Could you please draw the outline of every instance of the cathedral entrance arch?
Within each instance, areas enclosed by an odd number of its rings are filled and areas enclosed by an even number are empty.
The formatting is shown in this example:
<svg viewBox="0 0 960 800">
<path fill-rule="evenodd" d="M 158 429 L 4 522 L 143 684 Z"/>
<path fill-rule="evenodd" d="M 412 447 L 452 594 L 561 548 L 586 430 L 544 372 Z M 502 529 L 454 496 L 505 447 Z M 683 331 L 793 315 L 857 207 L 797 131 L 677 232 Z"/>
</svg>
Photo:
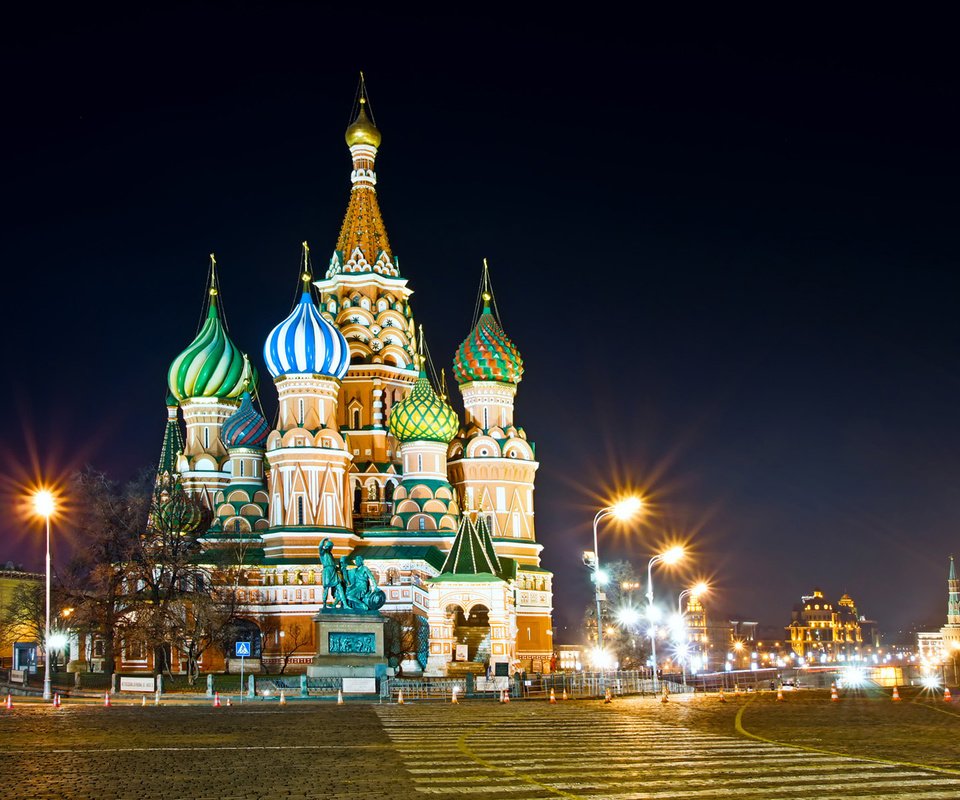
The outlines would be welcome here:
<svg viewBox="0 0 960 800">
<path fill-rule="evenodd" d="M 448 607 L 447 611 L 451 620 L 455 645 L 466 645 L 467 651 L 467 661 L 485 664 L 489 660 L 490 650 L 490 633 L 489 608 L 482 604 L 476 604 L 467 609 L 455 604 Z"/>
</svg>

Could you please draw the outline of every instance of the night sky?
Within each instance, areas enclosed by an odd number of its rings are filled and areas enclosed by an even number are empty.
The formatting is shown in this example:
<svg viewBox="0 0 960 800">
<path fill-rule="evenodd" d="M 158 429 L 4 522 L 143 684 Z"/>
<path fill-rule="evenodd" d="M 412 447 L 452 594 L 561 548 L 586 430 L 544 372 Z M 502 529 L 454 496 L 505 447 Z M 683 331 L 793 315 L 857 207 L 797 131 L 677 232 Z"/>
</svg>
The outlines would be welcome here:
<svg viewBox="0 0 960 800">
<path fill-rule="evenodd" d="M 165 369 L 197 332 L 209 252 L 217 253 L 230 336 L 259 362 L 265 334 L 289 311 L 298 283 L 300 241 L 309 240 L 318 272 L 326 268 L 348 202 L 350 161 L 343 137 L 362 68 L 383 140 L 377 164 L 379 198 L 388 232 L 436 364 L 445 367 L 470 327 L 483 258 L 488 257 L 502 322 L 526 359 L 516 418 L 538 445 L 537 524 L 546 566 L 555 571 L 557 641 L 571 641 L 591 589 L 580 561 L 595 510 L 622 487 L 641 487 L 651 510 L 637 528 L 602 530 L 601 558 L 630 558 L 640 570 L 665 541 L 688 540 L 696 555 L 687 572 L 658 571 L 658 595 L 703 574 L 715 585 L 708 607 L 775 626 L 789 623 L 791 606 L 816 585 L 835 598 L 845 591 L 891 636 L 907 625 L 945 622 L 947 555 L 960 552 L 960 326 L 957 298 L 960 77 L 948 20 L 777 18 L 642 18 L 632 23 L 584 6 L 577 18 L 525 18 L 515 11 L 457 18 L 324 10 L 313 4 L 192 5 L 86 8 L 6 17 L 0 36 L 4 80 L 0 208 L 4 363 L 0 441 L 5 494 L 0 557 L 42 568 L 42 537 L 13 514 L 15 487 L 38 472 L 57 477 L 89 462 L 122 480 L 157 459 L 164 430 Z M 57 523 L 57 560 L 66 559 L 69 519 Z M 272 412 L 276 393 L 266 380 L 263 401 Z"/>
</svg>

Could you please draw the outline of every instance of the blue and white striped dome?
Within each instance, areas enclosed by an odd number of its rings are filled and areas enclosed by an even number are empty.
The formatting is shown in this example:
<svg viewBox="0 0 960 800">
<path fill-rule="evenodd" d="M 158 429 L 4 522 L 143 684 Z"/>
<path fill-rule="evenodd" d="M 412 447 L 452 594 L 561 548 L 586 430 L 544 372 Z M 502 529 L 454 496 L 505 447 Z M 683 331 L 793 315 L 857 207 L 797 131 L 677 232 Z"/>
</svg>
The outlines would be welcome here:
<svg viewBox="0 0 960 800">
<path fill-rule="evenodd" d="M 336 327 L 323 317 L 315 305 L 309 292 L 304 292 L 299 303 L 292 313 L 269 334 L 264 346 L 264 358 L 269 372 L 274 378 L 292 374 L 313 374 L 330 376 L 340 379 L 346 374 L 350 361 L 349 347 L 344 337 Z"/>
</svg>

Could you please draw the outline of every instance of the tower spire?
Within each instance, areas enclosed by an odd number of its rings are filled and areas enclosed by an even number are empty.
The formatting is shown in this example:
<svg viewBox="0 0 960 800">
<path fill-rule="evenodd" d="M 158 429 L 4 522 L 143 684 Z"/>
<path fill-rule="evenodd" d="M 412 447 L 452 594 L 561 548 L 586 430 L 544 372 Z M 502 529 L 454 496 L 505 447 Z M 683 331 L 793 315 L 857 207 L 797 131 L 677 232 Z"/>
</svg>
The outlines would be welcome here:
<svg viewBox="0 0 960 800">
<path fill-rule="evenodd" d="M 948 576 L 948 625 L 960 625 L 960 580 L 957 579 L 956 570 L 953 557 L 951 554 Z"/>
</svg>

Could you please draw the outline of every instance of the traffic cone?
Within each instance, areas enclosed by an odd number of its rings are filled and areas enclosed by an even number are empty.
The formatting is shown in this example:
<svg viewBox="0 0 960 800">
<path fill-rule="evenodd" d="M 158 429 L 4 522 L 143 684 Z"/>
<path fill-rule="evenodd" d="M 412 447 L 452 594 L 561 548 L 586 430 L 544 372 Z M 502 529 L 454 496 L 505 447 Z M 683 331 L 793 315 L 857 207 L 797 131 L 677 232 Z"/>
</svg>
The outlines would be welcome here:
<svg viewBox="0 0 960 800">
<path fill-rule="evenodd" d="M 892 699 L 894 702 L 898 702 L 901 700 L 898 689 L 898 686 L 895 685 L 893 688 Z"/>
<path fill-rule="evenodd" d="M 342 705 L 344 704 L 344 700 L 343 696 L 342 689 L 338 689 L 337 701 L 337 705 Z"/>
<path fill-rule="evenodd" d="M 397 704 L 404 704 L 404 701 L 402 689 L 401 688 L 398 692 L 397 700 Z"/>
<path fill-rule="evenodd" d="M 549 699 L 549 703 L 552 704 L 556 704 L 557 700 L 555 695 L 555 691 L 552 687 L 550 690 Z"/>
<path fill-rule="evenodd" d="M 510 701 L 510 694 L 509 690 L 505 690 L 504 693 L 504 698 L 503 702 L 505 703 L 509 703 Z"/>
<path fill-rule="evenodd" d="M 59 693 L 55 693 L 53 700 L 53 707 L 57 708 L 61 708 L 61 699 Z"/>
<path fill-rule="evenodd" d="M 499 703 L 504 703 L 504 692 L 502 689 L 499 694 Z"/>
<path fill-rule="evenodd" d="M 232 706 L 232 702 L 230 697 L 228 696 L 226 701 L 226 705 L 227 707 L 231 707 Z"/>
<path fill-rule="evenodd" d="M 951 702 L 952 698 L 951 693 L 949 687 L 945 687 L 944 694 L 943 698 L 945 702 Z"/>
<path fill-rule="evenodd" d="M 451 694 L 451 704 L 457 704 L 459 703 L 457 695 L 457 686 L 453 686 Z"/>
<path fill-rule="evenodd" d="M 8 692 L 5 703 L 5 709 L 9 710 L 13 710 L 13 703 L 12 694 Z"/>
<path fill-rule="evenodd" d="M 781 686 L 778 686 L 777 690 L 776 699 L 777 702 L 783 702 L 784 698 L 783 692 Z"/>
<path fill-rule="evenodd" d="M 566 689 L 564 688 L 562 692 L 562 694 L 561 699 L 565 701 L 568 700 L 568 695 Z"/>
<path fill-rule="evenodd" d="M 214 696 L 213 705 L 214 708 L 221 708 L 221 703 L 220 699 L 219 692 L 215 692 Z"/>
<path fill-rule="evenodd" d="M 742 694 L 741 693 L 738 683 L 735 686 L 735 696 L 738 697 Z"/>
<path fill-rule="evenodd" d="M 279 704 L 282 705 L 286 705 L 286 700 L 285 693 L 284 689 L 281 689 L 280 693 Z"/>
<path fill-rule="evenodd" d="M 832 702 L 839 702 L 839 696 L 835 682 L 831 684 L 831 696 L 830 698 Z"/>
<path fill-rule="evenodd" d="M 605 692 L 604 700 L 604 704 L 610 704 L 612 701 L 612 692 L 608 687 Z"/>
<path fill-rule="evenodd" d="M 104 697 L 104 707 L 110 707 L 111 705 L 111 700 L 109 691 L 106 691 Z"/>
<path fill-rule="evenodd" d="M 723 703 L 727 702 L 726 701 L 722 687 L 719 691 L 719 696 L 718 698 L 719 702 Z"/>
</svg>

